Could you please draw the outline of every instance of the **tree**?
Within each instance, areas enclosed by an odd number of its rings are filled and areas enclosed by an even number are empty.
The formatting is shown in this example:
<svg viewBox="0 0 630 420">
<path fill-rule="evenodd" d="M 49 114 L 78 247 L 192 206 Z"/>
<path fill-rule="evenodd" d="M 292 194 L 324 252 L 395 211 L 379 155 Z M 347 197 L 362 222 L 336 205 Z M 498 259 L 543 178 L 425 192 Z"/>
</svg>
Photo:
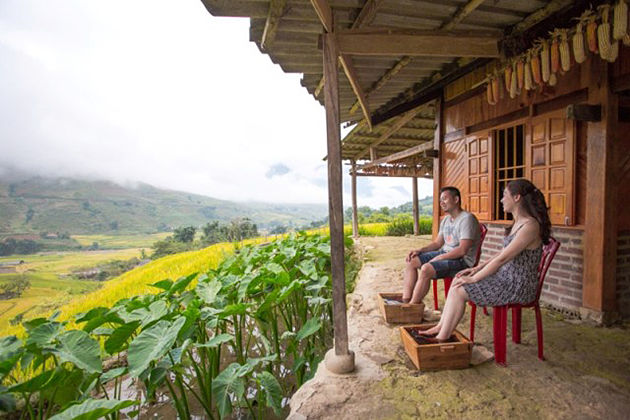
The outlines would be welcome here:
<svg viewBox="0 0 630 420">
<path fill-rule="evenodd" d="M 175 229 L 174 234 L 174 240 L 178 242 L 186 243 L 190 243 L 194 240 L 196 229 L 194 226 L 186 226 L 180 227 Z"/>
</svg>

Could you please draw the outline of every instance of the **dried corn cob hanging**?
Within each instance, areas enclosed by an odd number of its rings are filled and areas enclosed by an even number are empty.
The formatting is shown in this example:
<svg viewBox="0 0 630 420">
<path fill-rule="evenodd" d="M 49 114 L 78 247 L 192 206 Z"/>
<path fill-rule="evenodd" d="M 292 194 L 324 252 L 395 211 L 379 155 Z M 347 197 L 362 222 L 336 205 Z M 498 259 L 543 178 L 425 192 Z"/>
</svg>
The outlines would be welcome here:
<svg viewBox="0 0 630 420">
<path fill-rule="evenodd" d="M 512 68 L 511 75 L 510 88 L 509 90 L 510 98 L 514 99 L 517 96 L 518 92 L 518 84 L 517 79 L 516 64 L 514 63 Z"/>
<path fill-rule="evenodd" d="M 512 73 L 513 67 L 511 63 L 510 63 L 505 67 L 504 71 L 504 75 L 505 89 L 509 92 L 511 87 Z"/>
<path fill-rule="evenodd" d="M 524 86 L 526 90 L 530 90 L 534 89 L 534 87 L 532 81 L 532 73 L 531 56 L 528 52 L 527 60 L 524 67 Z"/>
<path fill-rule="evenodd" d="M 499 83 L 498 79 L 496 76 L 491 79 L 492 89 L 492 91 L 494 103 L 495 104 L 500 100 Z"/>
<path fill-rule="evenodd" d="M 626 46 L 630 46 L 630 34 L 626 34 L 622 39 L 623 44 Z"/>
<path fill-rule="evenodd" d="M 549 81 L 550 71 L 550 53 L 548 41 L 543 38 L 540 42 L 540 55 L 541 73 L 543 82 L 547 83 Z"/>
<path fill-rule="evenodd" d="M 608 63 L 609 62 L 614 62 L 618 58 L 619 52 L 619 41 L 614 41 L 611 45 L 609 54 L 607 58 Z"/>
<path fill-rule="evenodd" d="M 569 72 L 571 64 L 570 51 L 568 40 L 568 30 L 562 28 L 559 32 L 559 39 L 560 37 L 559 43 L 560 61 L 561 67 L 564 72 Z"/>
<path fill-rule="evenodd" d="M 627 33 L 628 13 L 628 8 L 625 0 L 619 0 L 614 7 L 613 32 L 613 39 L 618 40 L 623 39 Z"/>
<path fill-rule="evenodd" d="M 557 84 L 557 77 L 555 73 L 550 74 L 549 85 L 553 87 L 554 86 Z"/>
<path fill-rule="evenodd" d="M 597 16 L 590 10 L 584 13 L 585 19 L 587 22 L 586 31 L 588 47 L 590 52 L 594 53 L 598 53 L 597 28 L 597 24 L 596 22 Z"/>
<path fill-rule="evenodd" d="M 542 76 L 540 73 L 540 58 L 538 55 L 538 50 L 534 49 L 531 53 L 529 59 L 529 63 L 532 70 L 532 77 L 534 82 L 538 85 L 542 85 Z M 532 89 L 536 88 L 535 87 L 532 82 Z"/>
<path fill-rule="evenodd" d="M 523 58 L 519 58 L 517 61 L 516 67 L 517 81 L 517 86 L 519 90 L 523 88 L 524 84 L 524 65 Z"/>
<path fill-rule="evenodd" d="M 609 12 L 610 6 L 606 4 L 597 7 L 600 11 L 602 18 L 602 23 L 598 26 L 597 31 L 598 46 L 600 55 L 602 59 L 608 60 L 611 50 L 610 31 L 609 16 Z"/>
<path fill-rule="evenodd" d="M 552 33 L 553 38 L 552 38 L 550 50 L 551 62 L 551 72 L 556 73 L 560 70 L 559 47 L 558 38 L 556 32 Z"/>
<path fill-rule="evenodd" d="M 578 63 L 582 63 L 585 61 L 586 57 L 584 49 L 583 21 L 582 23 L 581 19 L 576 28 L 576 32 L 572 38 L 573 50 L 575 61 Z"/>
</svg>

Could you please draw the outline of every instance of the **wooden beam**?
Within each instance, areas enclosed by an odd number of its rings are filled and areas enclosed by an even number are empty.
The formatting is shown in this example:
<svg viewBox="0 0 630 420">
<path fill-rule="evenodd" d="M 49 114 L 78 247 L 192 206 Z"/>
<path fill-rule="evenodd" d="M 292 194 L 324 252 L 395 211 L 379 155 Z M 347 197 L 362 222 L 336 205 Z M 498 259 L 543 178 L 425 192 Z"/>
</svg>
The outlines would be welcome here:
<svg viewBox="0 0 630 420">
<path fill-rule="evenodd" d="M 464 19 L 485 1 L 483 0 L 470 0 L 469 2 L 457 10 L 455 14 L 450 21 L 440 27 L 441 30 L 449 30 L 453 28 Z"/>
<path fill-rule="evenodd" d="M 349 81 L 357 99 L 360 104 L 365 120 L 370 130 L 372 130 L 371 116 L 370 113 L 367 100 L 365 96 L 364 92 L 359 83 L 358 76 L 355 69 L 350 56 L 342 54 L 340 57 L 340 62 Z"/>
<path fill-rule="evenodd" d="M 439 156 L 439 151 L 435 149 L 429 149 L 431 150 L 426 150 L 423 152 L 423 156 L 429 158 L 438 158 Z"/>
<path fill-rule="evenodd" d="M 628 90 L 630 90 L 630 74 L 626 74 L 626 75 L 619 76 L 614 79 L 613 80 L 611 84 L 611 90 L 615 93 L 619 93 Z"/>
<path fill-rule="evenodd" d="M 584 243 L 588 245 L 588 252 L 584 252 L 583 293 L 583 306 L 602 313 L 616 311 L 616 273 L 617 233 L 617 180 L 615 176 L 615 136 L 624 135 L 617 132 L 617 119 L 618 95 L 612 94 L 609 88 L 609 64 L 592 56 L 582 66 L 581 72 L 588 81 L 588 102 L 593 105 L 602 104 L 602 121 L 586 123 L 586 189 L 588 196 L 585 212 L 585 234 Z"/>
<path fill-rule="evenodd" d="M 427 150 L 432 150 L 434 146 L 433 146 L 432 142 L 426 142 L 426 143 L 416 146 L 407 149 L 400 152 L 394 153 L 385 157 L 377 159 L 362 165 L 358 165 L 358 169 L 363 170 L 383 164 L 393 162 L 399 160 L 425 152 Z"/>
<path fill-rule="evenodd" d="M 552 0 L 544 7 L 536 11 L 514 26 L 510 34 L 510 36 L 521 33 L 547 18 L 562 9 L 571 5 L 575 0 Z"/>
<path fill-rule="evenodd" d="M 404 56 L 376 82 L 373 85 L 366 93 L 367 98 L 372 93 L 380 89 L 384 85 L 401 70 L 409 64 L 413 59 L 409 56 Z M 442 25 L 441 30 L 451 30 L 484 1 L 482 0 L 472 0 L 457 11 L 451 20 Z M 350 109 L 350 114 L 353 114 L 358 108 L 359 104 L 356 101 Z"/>
<path fill-rule="evenodd" d="M 487 57 L 496 58 L 500 57 L 498 45 L 499 36 L 495 34 L 489 35 L 482 35 L 478 33 L 464 32 L 437 33 L 433 31 L 407 31 L 377 30 L 372 29 L 368 30 L 352 30 L 335 33 L 340 53 L 345 54 L 374 56 L 423 56 L 446 57 Z"/>
<path fill-rule="evenodd" d="M 393 135 L 397 131 L 407 123 L 413 119 L 419 111 L 419 109 L 414 109 L 401 116 L 398 120 L 381 135 L 378 140 L 370 145 L 370 147 L 374 147 L 383 142 Z M 369 152 L 369 146 L 357 154 L 356 159 L 361 159 L 368 150 Z"/>
<path fill-rule="evenodd" d="M 343 210 L 341 153 L 338 82 L 338 74 L 337 70 L 338 54 L 333 34 L 325 34 L 323 40 L 323 67 L 326 80 L 324 89 L 327 132 L 327 154 L 329 202 L 329 220 L 331 251 L 331 270 L 332 278 L 334 342 L 334 355 L 343 357 L 350 355 L 349 350 L 345 290 L 344 257 Z M 352 365 L 350 371 L 354 369 L 354 361 L 352 358 Z M 337 373 L 347 373 L 347 368 L 342 371 Z M 333 371 L 330 366 L 326 366 Z"/>
<path fill-rule="evenodd" d="M 273 42 L 281 19 L 285 12 L 286 0 L 271 0 L 270 2 L 269 11 L 263 32 L 261 43 L 261 47 L 263 50 L 267 50 Z"/>
<path fill-rule="evenodd" d="M 441 172 L 442 159 L 440 158 L 433 161 L 433 212 L 432 235 L 433 239 L 436 239 L 439 231 L 440 215 L 441 208 L 439 203 L 440 189 L 442 187 Z M 436 99 L 435 108 L 435 120 L 436 126 L 433 144 L 433 146 L 436 150 L 440 150 L 443 142 L 443 137 L 444 127 L 443 123 L 444 117 L 444 101 L 443 96 Z"/>
<path fill-rule="evenodd" d="M 426 179 L 431 179 L 431 177 L 427 175 L 428 169 L 422 167 L 418 168 L 410 167 L 381 166 L 377 167 L 371 168 L 364 172 L 358 171 L 356 176 L 372 176 L 395 177 L 414 177 Z"/>
<path fill-rule="evenodd" d="M 571 104 L 566 109 L 566 114 L 567 118 L 571 120 L 591 122 L 596 122 L 601 121 L 601 105 L 577 104 Z"/>
<path fill-rule="evenodd" d="M 357 190 L 356 167 L 356 163 L 353 159 L 351 162 L 352 170 L 351 168 L 352 184 L 352 230 L 354 239 L 359 237 L 358 219 L 357 196 Z"/>
<path fill-rule="evenodd" d="M 363 7 L 354 22 L 353 21 L 352 29 L 357 29 L 363 26 L 370 24 L 374 18 L 378 9 L 382 4 L 384 0 L 368 0 Z M 321 91 L 324 82 L 323 75 L 314 92 L 315 97 L 318 97 Z M 349 112 L 353 114 L 360 105 L 360 99 L 357 95 L 358 100 L 354 103 L 358 106 Z M 367 103 L 367 95 L 364 95 L 366 103 Z M 371 118 L 370 123 L 371 125 Z"/>
<path fill-rule="evenodd" d="M 331 33 L 333 30 L 333 17 L 332 10 L 327 0 L 311 0 L 311 4 L 312 4 L 326 32 Z"/>
<path fill-rule="evenodd" d="M 417 177 L 412 177 L 412 207 L 413 229 L 413 234 L 417 236 L 419 233 L 419 226 L 418 191 L 418 186 Z"/>
</svg>

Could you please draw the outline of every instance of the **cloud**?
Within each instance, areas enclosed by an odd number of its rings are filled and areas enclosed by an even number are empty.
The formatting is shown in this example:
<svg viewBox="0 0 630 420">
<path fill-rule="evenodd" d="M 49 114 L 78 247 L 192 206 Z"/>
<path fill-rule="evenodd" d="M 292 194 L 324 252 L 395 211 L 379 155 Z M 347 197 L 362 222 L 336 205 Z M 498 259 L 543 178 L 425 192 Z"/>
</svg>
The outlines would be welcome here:
<svg viewBox="0 0 630 420">
<path fill-rule="evenodd" d="M 0 165 L 42 175 L 112 180 L 119 183 L 138 182 L 230 200 L 305 203 L 326 203 L 328 196 L 326 156 L 326 130 L 324 108 L 300 86 L 301 75 L 285 73 L 249 41 L 249 19 L 211 17 L 201 2 L 175 2 L 168 0 L 112 0 L 105 2 L 67 0 L 52 8 L 43 8 L 38 0 L 8 0 L 0 4 Z M 390 187 L 410 185 L 409 179 L 358 178 L 359 205 L 389 206 L 410 200 L 410 195 Z M 350 204 L 349 168 L 344 165 L 344 203 Z"/>
<path fill-rule="evenodd" d="M 279 163 L 271 166 L 267 172 L 265 173 L 266 178 L 272 178 L 275 176 L 279 176 L 284 175 L 290 172 L 290 169 L 285 165 L 281 163 Z"/>
</svg>

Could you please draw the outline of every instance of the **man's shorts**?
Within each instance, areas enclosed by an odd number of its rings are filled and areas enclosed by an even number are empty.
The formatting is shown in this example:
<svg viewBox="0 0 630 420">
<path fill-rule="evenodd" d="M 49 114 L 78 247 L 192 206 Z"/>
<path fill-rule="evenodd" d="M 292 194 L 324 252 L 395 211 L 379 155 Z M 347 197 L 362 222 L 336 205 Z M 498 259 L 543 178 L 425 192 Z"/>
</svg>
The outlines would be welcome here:
<svg viewBox="0 0 630 420">
<path fill-rule="evenodd" d="M 436 278 L 453 277 L 460 271 L 470 267 L 465 262 L 463 258 L 447 260 L 432 261 L 430 263 L 436 272 Z M 433 258 L 446 252 L 439 250 L 437 251 L 431 251 L 419 254 L 417 256 L 423 265 L 428 262 Z"/>
</svg>

